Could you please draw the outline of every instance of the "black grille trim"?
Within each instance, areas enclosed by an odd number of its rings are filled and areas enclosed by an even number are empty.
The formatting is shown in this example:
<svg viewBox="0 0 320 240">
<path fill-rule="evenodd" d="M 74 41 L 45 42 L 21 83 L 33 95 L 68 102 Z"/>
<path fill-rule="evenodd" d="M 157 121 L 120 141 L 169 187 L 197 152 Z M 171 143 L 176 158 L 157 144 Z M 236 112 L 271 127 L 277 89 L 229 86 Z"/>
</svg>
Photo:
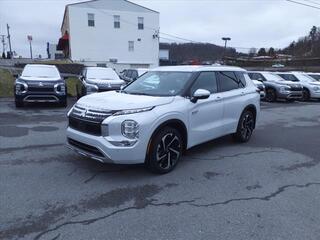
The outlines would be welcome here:
<svg viewBox="0 0 320 240">
<path fill-rule="evenodd" d="M 101 123 L 99 122 L 88 121 L 71 116 L 69 118 L 69 127 L 78 131 L 97 136 L 101 136 Z"/>
<path fill-rule="evenodd" d="M 92 154 L 99 157 L 103 157 L 103 158 L 105 157 L 101 151 L 97 148 L 90 145 L 89 145 L 82 143 L 70 138 L 68 138 L 68 142 L 70 145 L 75 147 L 84 151 Z"/>
</svg>

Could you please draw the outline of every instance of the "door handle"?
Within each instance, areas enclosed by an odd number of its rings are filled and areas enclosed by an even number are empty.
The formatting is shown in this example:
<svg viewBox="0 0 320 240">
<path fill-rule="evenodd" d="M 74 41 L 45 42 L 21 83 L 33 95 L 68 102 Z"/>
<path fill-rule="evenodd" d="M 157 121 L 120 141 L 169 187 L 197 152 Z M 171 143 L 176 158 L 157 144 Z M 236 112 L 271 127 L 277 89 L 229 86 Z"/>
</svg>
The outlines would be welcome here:
<svg viewBox="0 0 320 240">
<path fill-rule="evenodd" d="M 219 96 L 217 96 L 215 100 L 217 102 L 223 101 L 221 100 L 223 99 Z"/>
</svg>

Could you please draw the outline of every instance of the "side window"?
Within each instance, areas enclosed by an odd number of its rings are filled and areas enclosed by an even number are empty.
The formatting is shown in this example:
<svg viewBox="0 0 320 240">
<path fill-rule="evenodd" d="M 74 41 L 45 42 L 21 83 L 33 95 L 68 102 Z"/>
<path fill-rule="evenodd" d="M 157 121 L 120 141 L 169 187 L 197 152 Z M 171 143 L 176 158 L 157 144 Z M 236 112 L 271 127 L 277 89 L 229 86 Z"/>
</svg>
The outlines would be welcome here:
<svg viewBox="0 0 320 240">
<path fill-rule="evenodd" d="M 240 87 L 244 88 L 246 85 L 246 80 L 244 74 L 247 74 L 243 72 L 236 72 L 236 75 L 238 79 L 239 83 L 239 87 Z"/>
<path fill-rule="evenodd" d="M 132 79 L 137 79 L 138 78 L 138 74 L 136 70 L 133 70 L 132 73 Z"/>
<path fill-rule="evenodd" d="M 115 15 L 113 16 L 114 18 L 114 28 L 120 28 L 120 15 Z"/>
<path fill-rule="evenodd" d="M 95 25 L 95 19 L 94 16 L 95 18 L 94 14 L 90 13 L 88 13 L 88 26 L 90 27 L 94 27 Z"/>
<path fill-rule="evenodd" d="M 132 74 L 132 70 L 127 70 L 126 75 L 126 77 L 131 78 Z"/>
<path fill-rule="evenodd" d="M 191 94 L 193 94 L 196 90 L 200 89 L 204 89 L 210 91 L 210 93 L 216 93 L 217 91 L 217 83 L 216 76 L 214 72 L 202 72 L 198 77 L 193 85 L 191 89 Z"/>
<path fill-rule="evenodd" d="M 258 73 L 257 74 L 256 72 L 255 77 L 254 79 L 260 81 L 265 81 L 265 79 L 262 74 Z"/>
<path fill-rule="evenodd" d="M 239 87 L 239 82 L 237 78 L 236 77 L 234 72 L 218 72 L 220 87 L 220 91 L 223 92 L 232 90 L 240 88 Z"/>
</svg>

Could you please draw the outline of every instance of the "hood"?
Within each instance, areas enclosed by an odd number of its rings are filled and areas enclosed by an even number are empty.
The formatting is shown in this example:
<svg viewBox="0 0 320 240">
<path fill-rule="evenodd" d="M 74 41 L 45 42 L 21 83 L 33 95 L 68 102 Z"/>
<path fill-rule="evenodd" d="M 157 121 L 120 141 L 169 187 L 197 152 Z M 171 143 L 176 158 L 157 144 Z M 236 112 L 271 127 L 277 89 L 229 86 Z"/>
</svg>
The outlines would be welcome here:
<svg viewBox="0 0 320 240">
<path fill-rule="evenodd" d="M 320 86 L 320 82 L 316 81 L 309 82 L 310 85 L 316 86 Z"/>
<path fill-rule="evenodd" d="M 124 81 L 120 79 L 114 80 L 110 80 L 94 79 L 88 79 L 86 82 L 90 84 L 94 84 L 99 86 L 112 85 L 121 85 L 125 83 Z"/>
<path fill-rule="evenodd" d="M 274 82 L 281 85 L 291 85 L 289 86 L 294 85 L 299 85 L 300 87 L 300 83 L 298 82 L 289 81 L 285 80 L 271 80 L 269 81 Z"/>
<path fill-rule="evenodd" d="M 27 77 L 21 76 L 19 79 L 23 81 L 36 81 L 40 82 L 41 80 L 41 82 L 50 81 L 57 81 L 62 80 L 61 78 L 53 77 L 45 78 L 41 77 L 43 78 L 39 77 Z"/>
<path fill-rule="evenodd" d="M 167 97 L 159 97 L 139 95 L 132 95 L 113 91 L 109 92 L 97 93 L 85 96 L 80 99 L 80 100 L 76 103 L 86 108 L 92 109 L 111 110 L 128 110 L 135 109 L 144 108 L 162 105 L 168 104 L 172 102 L 174 98 L 173 96 Z"/>
</svg>

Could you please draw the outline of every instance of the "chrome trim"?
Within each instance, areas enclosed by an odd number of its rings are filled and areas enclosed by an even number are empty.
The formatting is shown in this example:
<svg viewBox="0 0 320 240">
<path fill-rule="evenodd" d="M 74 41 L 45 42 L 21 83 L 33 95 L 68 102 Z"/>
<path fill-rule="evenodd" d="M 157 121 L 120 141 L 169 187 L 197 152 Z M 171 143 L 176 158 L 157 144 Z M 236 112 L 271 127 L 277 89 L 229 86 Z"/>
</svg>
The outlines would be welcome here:
<svg viewBox="0 0 320 240">
<path fill-rule="evenodd" d="M 59 100 L 56 96 L 52 95 L 30 95 L 26 96 L 23 100 L 25 102 L 31 102 L 29 103 L 36 102 L 59 102 Z M 32 98 L 33 97 L 37 98 L 37 97 L 41 98 L 46 97 L 50 98 L 54 98 L 56 100 L 41 100 L 43 99 L 39 100 L 36 99 L 32 100 L 28 100 L 28 98 Z"/>
<path fill-rule="evenodd" d="M 87 152 L 83 150 L 73 146 L 68 143 L 66 145 L 67 149 L 68 148 L 83 156 L 88 157 L 99 162 L 104 163 L 113 163 L 113 161 L 108 157 L 103 157 L 105 158 L 99 157 L 91 153 Z M 105 155 L 105 154 L 100 148 L 96 147 L 97 148 Z"/>
</svg>

